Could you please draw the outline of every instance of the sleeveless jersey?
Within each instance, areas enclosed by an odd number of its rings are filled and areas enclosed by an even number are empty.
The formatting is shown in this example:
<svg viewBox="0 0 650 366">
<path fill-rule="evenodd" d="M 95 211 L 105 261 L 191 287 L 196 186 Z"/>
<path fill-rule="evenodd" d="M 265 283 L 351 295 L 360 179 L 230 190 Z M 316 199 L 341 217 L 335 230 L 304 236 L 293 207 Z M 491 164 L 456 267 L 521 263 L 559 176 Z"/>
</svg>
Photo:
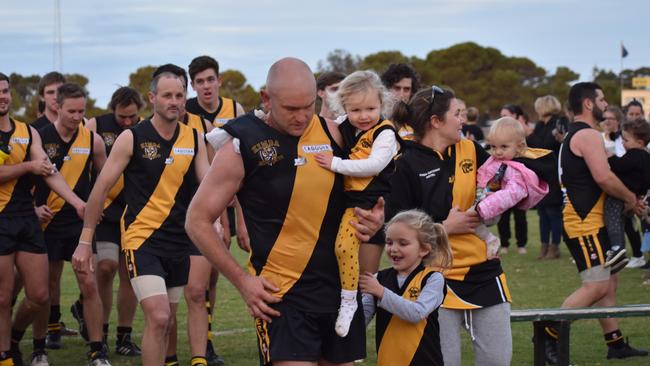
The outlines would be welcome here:
<svg viewBox="0 0 650 366">
<path fill-rule="evenodd" d="M 377 366 L 408 365 L 436 365 L 443 366 L 443 360 L 440 343 L 438 316 L 438 309 L 434 310 L 424 319 L 415 324 L 401 319 L 384 309 L 376 306 L 376 336 Z M 377 279 L 381 285 L 410 301 L 416 301 L 421 290 L 425 285 L 428 278 L 433 274 L 434 270 L 421 264 L 406 278 L 402 288 L 398 287 L 397 272 L 392 267 L 378 272 Z"/>
<path fill-rule="evenodd" d="M 186 112 L 182 121 L 181 122 L 190 127 L 196 130 L 203 135 L 207 132 L 207 128 L 205 124 L 205 120 L 200 116 L 192 113 Z"/>
<path fill-rule="evenodd" d="M 230 120 L 236 117 L 236 101 L 229 98 L 219 96 L 219 105 L 216 111 L 211 113 L 207 111 L 200 106 L 196 97 L 188 99 L 186 103 L 186 108 L 187 112 L 200 116 L 204 119 L 211 122 L 214 127 L 221 127 Z"/>
<path fill-rule="evenodd" d="M 314 157 L 317 152 L 331 151 L 337 156 L 342 156 L 342 152 L 330 135 L 325 120 L 314 115 L 302 136 L 298 137 L 283 134 L 269 126 L 251 112 L 228 123 L 222 128 L 240 141 L 240 150 L 245 172 L 243 185 L 237 195 L 240 202 L 250 237 L 251 249 L 249 271 L 253 274 L 264 276 L 281 289 L 273 294 L 298 309 L 311 312 L 336 312 L 339 306 L 340 284 L 334 249 L 334 244 L 344 208 L 343 177 L 319 166 Z"/>
<path fill-rule="evenodd" d="M 394 162 L 392 160 L 378 175 L 369 177 L 362 177 L 344 176 L 344 185 L 347 200 L 346 203 L 347 207 L 357 207 L 368 209 L 373 207 L 379 197 L 386 196 L 390 191 L 390 179 L 395 168 Z M 349 147 L 349 159 L 354 160 L 359 160 L 366 159 L 370 156 L 374 141 L 381 132 L 388 130 L 395 132 L 392 122 L 388 120 L 382 120 L 372 128 L 356 135 L 356 128 L 346 119 L 340 126 L 340 130 L 342 134 L 346 147 Z"/>
<path fill-rule="evenodd" d="M 115 224 L 119 223 L 120 218 L 125 208 L 125 204 L 122 192 L 124 184 L 123 175 L 121 175 L 117 182 L 109 191 L 104 204 L 104 215 L 101 224 L 105 222 Z M 114 113 L 110 113 L 96 117 L 96 133 L 101 136 L 104 142 L 107 156 L 109 155 L 113 145 L 120 133 L 125 130 L 117 123 Z"/>
<path fill-rule="evenodd" d="M 63 141 L 57 132 L 54 123 L 39 130 L 42 141 L 43 148 L 50 160 L 54 164 L 69 186 L 78 197 L 85 201 L 87 200 L 91 189 L 91 168 L 93 152 L 93 132 L 80 124 L 69 142 Z M 66 202 L 60 196 L 50 189 L 42 178 L 37 180 L 35 195 L 35 201 L 37 206 L 45 204 L 53 211 L 53 218 L 49 221 L 42 223 L 43 230 L 50 235 L 67 237 L 72 235 L 76 235 L 81 231 L 82 221 L 78 216 L 74 208 Z"/>
<path fill-rule="evenodd" d="M 133 155 L 124 172 L 124 196 L 127 206 L 121 222 L 122 248 L 129 250 L 141 250 L 162 257 L 175 257 L 187 255 L 191 243 L 185 231 L 184 226 L 187 208 L 198 186 L 194 165 L 195 156 L 198 151 L 198 136 L 195 130 L 179 122 L 172 140 L 165 140 L 158 134 L 150 120 L 145 120 L 131 128 L 133 135 Z"/>
<path fill-rule="evenodd" d="M 560 149 L 560 175 L 561 183 L 566 191 L 566 200 L 563 212 L 563 222 L 564 228 L 569 238 L 574 238 L 582 236 L 595 235 L 604 225 L 604 206 L 605 194 L 594 180 L 584 159 L 574 154 L 570 148 L 570 143 L 575 134 L 582 129 L 591 128 L 587 123 L 576 121 L 569 125 L 568 133 Z"/>
<path fill-rule="evenodd" d="M 17 216 L 29 216 L 34 214 L 33 200 L 31 190 L 33 186 L 33 176 L 30 174 L 25 174 L 16 179 L 2 183 L 0 183 L 0 217 Z M 10 119 L 11 130 L 7 132 L 0 131 L 0 145 L 8 145 L 9 149 L 9 156 L 4 163 L 5 165 L 18 164 L 30 160 L 29 152 L 31 147 L 32 139 L 31 130 L 28 125 L 22 122 Z"/>
</svg>

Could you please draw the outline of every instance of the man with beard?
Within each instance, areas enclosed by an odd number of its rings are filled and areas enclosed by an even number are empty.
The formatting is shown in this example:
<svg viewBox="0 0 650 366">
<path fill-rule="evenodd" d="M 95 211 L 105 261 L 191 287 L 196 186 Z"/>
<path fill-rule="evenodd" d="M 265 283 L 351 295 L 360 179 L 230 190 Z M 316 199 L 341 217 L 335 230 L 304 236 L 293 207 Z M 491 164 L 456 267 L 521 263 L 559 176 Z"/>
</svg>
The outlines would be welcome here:
<svg viewBox="0 0 650 366">
<path fill-rule="evenodd" d="M 625 202 L 626 208 L 639 212 L 645 209 L 643 201 L 637 199 L 610 170 L 602 138 L 597 128 L 607 106 L 602 89 L 597 83 L 578 83 L 571 88 L 568 99 L 569 105 L 575 117 L 569 128 L 568 133 L 560 150 L 559 164 L 561 181 L 566 191 L 566 202 L 563 212 L 564 237 L 581 277 L 582 285 L 564 300 L 562 308 L 572 308 L 596 306 L 612 306 L 616 304 L 616 291 L 618 275 L 611 273 L 612 268 L 604 266 L 604 256 L 610 245 L 604 222 L 604 207 L 605 193 Z M 648 355 L 647 351 L 633 348 L 624 340 L 616 319 L 599 319 L 608 348 L 607 359 Z M 552 364 L 557 361 L 556 345 L 557 331 L 547 327 L 548 340 L 547 345 L 547 360 Z"/>
</svg>

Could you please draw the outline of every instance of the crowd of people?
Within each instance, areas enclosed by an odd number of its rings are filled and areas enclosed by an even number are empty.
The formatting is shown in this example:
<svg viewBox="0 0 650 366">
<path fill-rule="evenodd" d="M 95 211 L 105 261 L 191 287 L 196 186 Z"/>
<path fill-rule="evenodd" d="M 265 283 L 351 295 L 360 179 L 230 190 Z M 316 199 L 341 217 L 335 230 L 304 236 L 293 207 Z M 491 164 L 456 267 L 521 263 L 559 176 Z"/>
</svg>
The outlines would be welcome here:
<svg viewBox="0 0 650 366">
<path fill-rule="evenodd" d="M 218 275 L 222 274 L 237 288 L 254 320 L 261 365 L 347 365 L 366 356 L 366 327 L 375 316 L 378 365 L 461 365 L 460 329 L 468 330 L 477 365 L 509 365 L 511 361 L 510 293 L 500 259 L 510 251 L 510 216 L 514 216 L 517 253 L 525 255 L 529 238 L 525 212 L 535 207 L 539 216 L 541 259 L 558 259 L 560 242 L 565 241 L 581 277 L 581 286 L 563 301 L 562 307 L 614 306 L 619 271 L 626 267 L 646 268 L 641 235 L 638 216 L 646 232 L 650 226 L 645 198 L 650 187 L 650 128 L 640 103 L 632 100 L 623 110 L 608 105 L 601 87 L 593 82 L 572 85 L 565 109 L 554 95 L 538 97 L 533 106 L 540 121 L 532 125 L 520 105 L 504 104 L 498 119 L 483 127 L 478 108 L 468 106 L 449 89 L 421 85 L 417 73 L 407 64 L 392 64 L 380 76 L 372 71 L 326 72 L 317 77 L 300 59 L 284 58 L 270 66 L 259 109 L 246 113 L 238 102 L 220 95 L 219 63 L 210 56 L 195 57 L 186 70 L 174 64 L 160 65 L 152 75 L 148 99 L 154 114 L 142 117 L 143 96 L 130 87 L 119 87 L 112 96 L 108 114 L 85 118 L 86 91 L 54 71 L 42 77 L 38 90 L 43 105 L 42 116 L 27 125 L 10 116 L 11 80 L 0 72 L 0 366 L 24 365 L 20 342 L 31 324 L 33 339 L 30 366 L 49 366 L 48 351 L 63 347 L 63 336 L 77 334 L 61 321 L 61 279 L 65 261 L 71 262 L 80 295 L 70 309 L 88 346 L 88 365 L 109 365 L 109 320 L 113 305 L 113 281 L 118 274 L 115 354 L 140 357 L 143 365 L 178 365 L 176 312 L 183 297 L 187 304 L 187 331 L 192 365 L 224 365 L 213 344 L 212 320 Z M 609 358 L 647 356 L 648 352 L 628 345 L 615 319 L 600 320 Z M 547 362 L 557 363 L 557 329 L 546 328 Z M 145 317 L 140 346 L 132 339 L 132 326 L 138 303 Z M 247 270 L 239 265 L 229 251 L 231 238 L 250 255 Z M 391 267 L 379 269 L 384 252 Z M 631 260 L 625 248 L 625 235 L 632 246 Z M 187 99 L 188 85 L 197 97 Z M 497 224 L 498 237 L 488 228 Z"/>
</svg>

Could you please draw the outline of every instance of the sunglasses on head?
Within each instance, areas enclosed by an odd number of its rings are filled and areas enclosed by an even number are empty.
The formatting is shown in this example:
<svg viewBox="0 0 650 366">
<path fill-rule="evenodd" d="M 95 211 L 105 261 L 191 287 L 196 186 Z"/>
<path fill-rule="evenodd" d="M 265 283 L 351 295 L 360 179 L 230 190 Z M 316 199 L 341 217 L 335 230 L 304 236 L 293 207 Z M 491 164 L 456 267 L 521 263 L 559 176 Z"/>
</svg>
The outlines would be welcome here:
<svg viewBox="0 0 650 366">
<path fill-rule="evenodd" d="M 432 111 L 435 98 L 435 95 L 438 94 L 444 94 L 444 90 L 441 88 L 435 85 L 432 85 L 431 90 L 431 100 L 429 104 L 429 112 L 431 113 Z"/>
</svg>

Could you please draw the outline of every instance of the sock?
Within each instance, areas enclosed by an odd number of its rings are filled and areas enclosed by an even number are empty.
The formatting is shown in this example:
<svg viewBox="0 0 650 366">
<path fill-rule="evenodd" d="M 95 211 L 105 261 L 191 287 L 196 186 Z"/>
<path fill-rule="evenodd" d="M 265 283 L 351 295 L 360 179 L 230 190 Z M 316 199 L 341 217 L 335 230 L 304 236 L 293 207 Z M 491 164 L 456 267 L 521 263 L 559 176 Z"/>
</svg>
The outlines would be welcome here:
<svg viewBox="0 0 650 366">
<path fill-rule="evenodd" d="M 177 357 L 177 355 L 166 356 L 164 366 L 177 366 L 179 365 Z"/>
<path fill-rule="evenodd" d="M 18 350 L 18 346 L 24 335 L 25 331 L 20 331 L 13 328 L 11 330 L 11 350 Z"/>
<path fill-rule="evenodd" d="M 50 308 L 50 312 L 48 324 L 48 332 L 59 332 L 61 329 L 60 322 L 61 314 L 60 309 L 60 305 L 51 305 Z"/>
<path fill-rule="evenodd" d="M 107 341 L 109 330 L 109 325 L 108 323 L 104 323 L 102 327 L 103 331 L 103 342 L 106 343 L 107 343 Z"/>
<path fill-rule="evenodd" d="M 207 366 L 207 361 L 205 357 L 203 356 L 193 356 L 191 360 L 191 366 Z"/>
<path fill-rule="evenodd" d="M 624 340 L 621 331 L 617 329 L 617 330 L 604 334 L 604 338 L 606 343 L 608 347 L 619 348 L 623 346 L 624 344 Z"/>
<path fill-rule="evenodd" d="M 117 329 L 117 342 L 121 343 L 125 341 L 125 338 L 130 335 L 132 331 L 132 327 L 126 327 L 118 326 Z"/>
<path fill-rule="evenodd" d="M 33 341 L 33 350 L 35 351 L 39 351 L 45 350 L 45 338 L 39 339 L 34 338 Z"/>
<path fill-rule="evenodd" d="M 208 342 L 210 342 L 212 338 L 212 310 L 210 305 L 209 294 L 209 290 L 206 290 L 205 295 L 205 304 L 208 316 Z"/>
</svg>

